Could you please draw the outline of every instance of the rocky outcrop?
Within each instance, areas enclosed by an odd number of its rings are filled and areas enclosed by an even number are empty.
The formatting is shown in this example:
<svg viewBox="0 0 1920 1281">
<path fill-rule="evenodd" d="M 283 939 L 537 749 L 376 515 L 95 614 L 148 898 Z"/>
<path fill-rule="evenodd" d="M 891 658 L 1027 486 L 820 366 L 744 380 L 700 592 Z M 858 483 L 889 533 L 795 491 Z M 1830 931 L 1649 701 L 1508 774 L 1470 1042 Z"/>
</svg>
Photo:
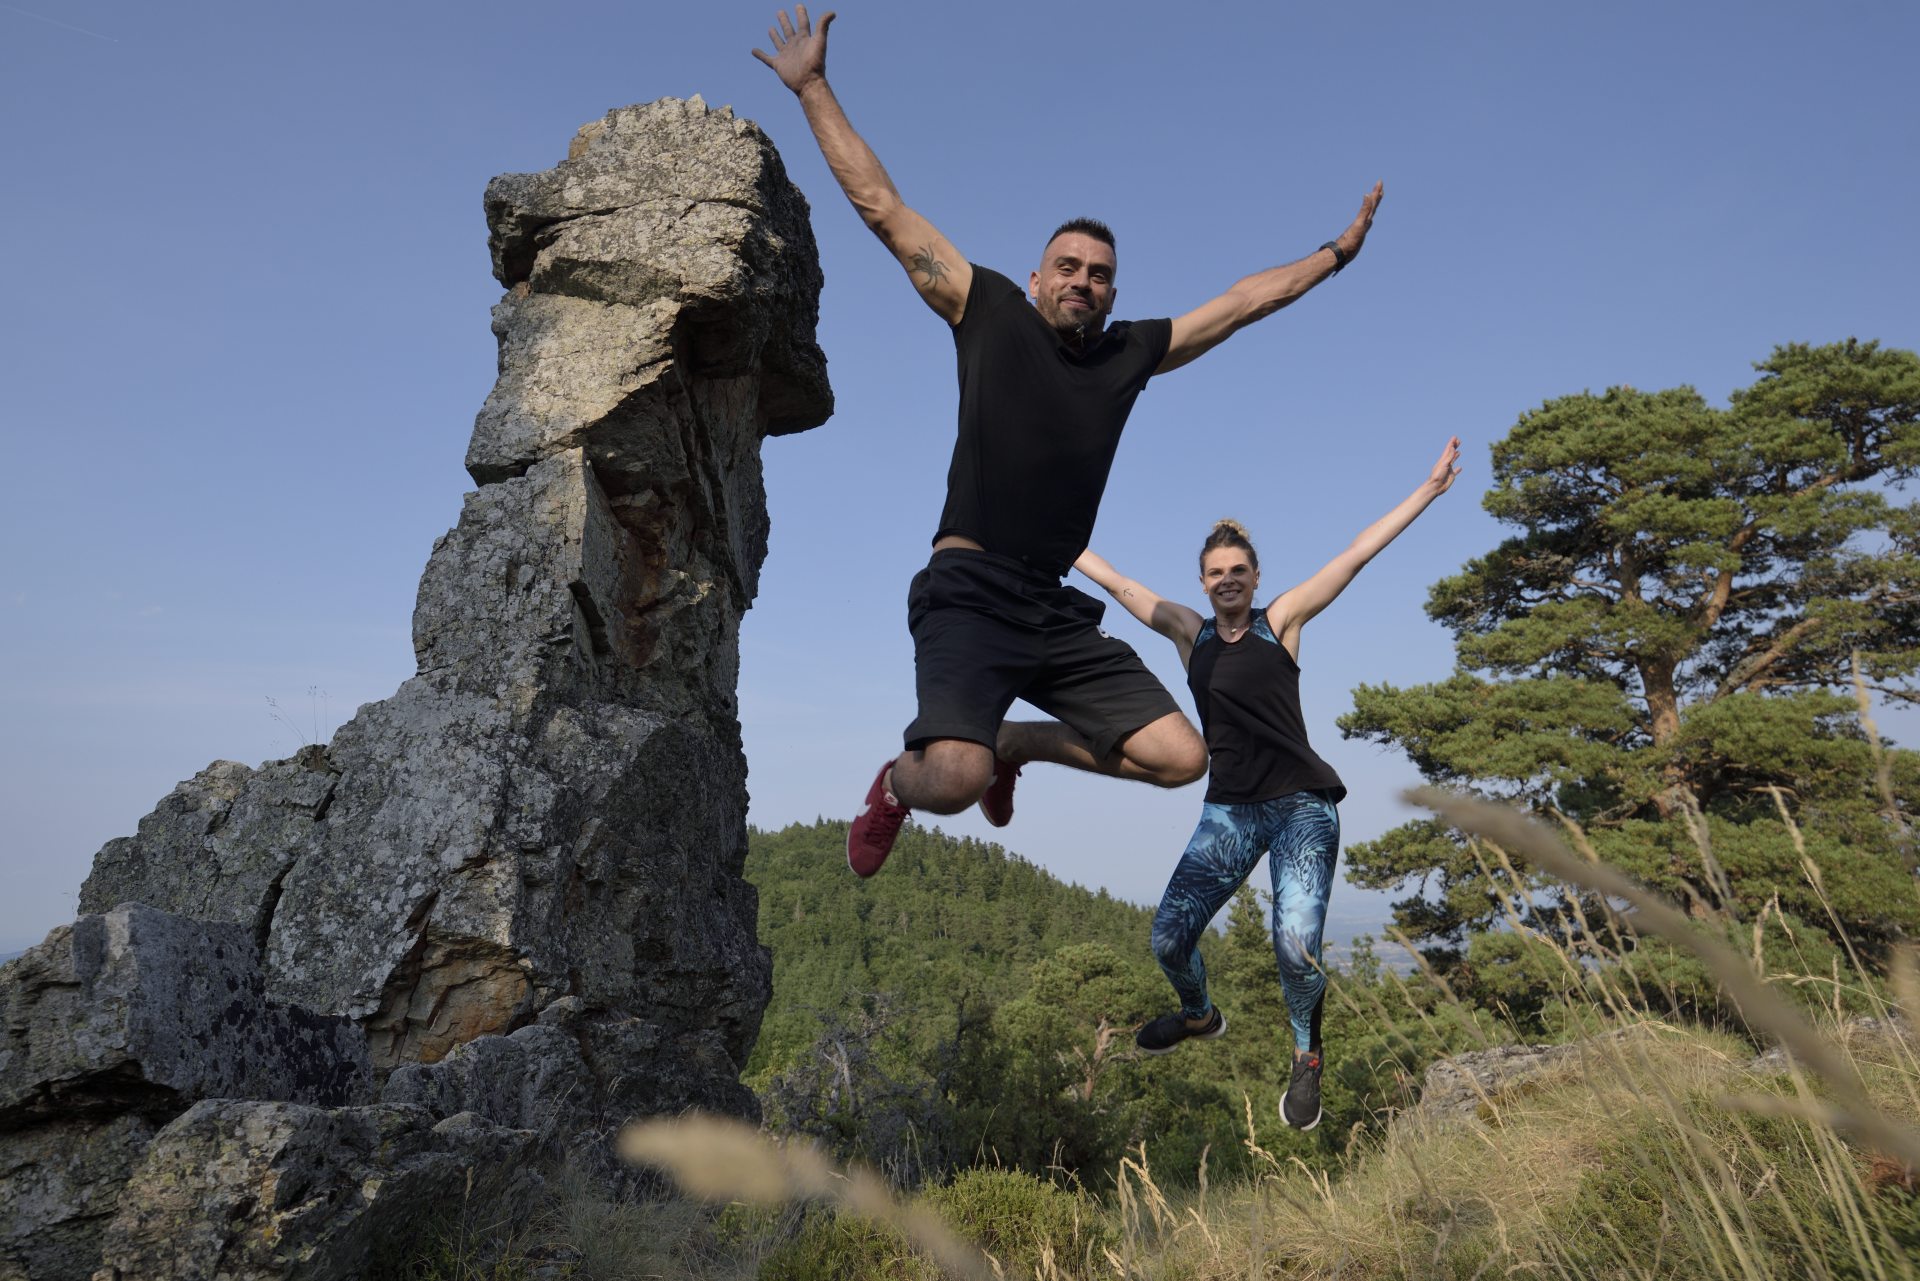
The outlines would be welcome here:
<svg viewBox="0 0 1920 1281">
<path fill-rule="evenodd" d="M 98 1258 L 98 1232 L 115 1207 L 117 1193 L 160 1128 L 198 1099 L 234 1095 L 331 1107 L 369 1101 L 373 1086 L 364 1034 L 355 1024 L 267 997 L 253 932 L 245 926 L 199 922 L 134 905 L 62 927 L 0 974 L 0 1273 L 46 1279 L 87 1276 Z"/>
<path fill-rule="evenodd" d="M 1497 1104 L 1500 1097 L 1518 1088 L 1558 1079 L 1578 1070 L 1584 1048 L 1579 1043 L 1553 1045 L 1499 1046 L 1452 1056 L 1433 1063 L 1426 1072 L 1414 1115 L 1433 1121 L 1484 1119 Z"/>
<path fill-rule="evenodd" d="M 1915 1035 L 1912 1025 L 1905 1019 L 1896 1014 L 1890 1017 L 1853 1016 L 1840 1020 L 1831 1037 L 1843 1050 L 1846 1057 L 1858 1065 L 1870 1063 L 1900 1067 L 1913 1060 Z M 1794 1070 L 1796 1059 L 1783 1045 L 1774 1045 L 1756 1056 L 1748 1065 L 1748 1071 L 1757 1074 L 1787 1073 Z"/>
<path fill-rule="evenodd" d="M 474 1216 L 472 1227 L 523 1216 L 540 1182 L 529 1162 L 538 1136 L 457 1117 L 435 1124 L 417 1109 L 389 1106 L 331 1109 L 242 1101 L 211 1101 L 198 1104 L 153 1141 L 105 1233 L 96 1281 L 185 1281 L 210 1278 L 334 1281 L 366 1275 L 371 1264 L 398 1265 L 410 1246 L 426 1250 L 436 1230 L 458 1229 L 457 1215 Z"/>
<path fill-rule="evenodd" d="M 696 100 L 620 109 L 580 132 L 566 161 L 547 173 L 496 178 L 485 195 L 495 273 L 508 290 L 493 314 L 501 373 L 476 422 L 466 464 L 478 487 L 425 566 L 413 622 L 418 673 L 387 700 L 362 707 L 329 743 L 255 769 L 220 761 L 181 785 L 129 836 L 104 847 L 81 894 L 88 913 L 131 902 L 221 926 L 259 951 L 263 998 L 350 1021 L 364 1038 L 372 1083 L 387 1092 L 380 1127 L 428 1121 L 584 1144 L 632 1116 L 699 1107 L 751 1117 L 756 1105 L 738 1079 L 770 990 L 770 959 L 755 937 L 756 896 L 744 879 L 746 789 L 735 698 L 740 618 L 753 599 L 768 534 L 758 448 L 765 435 L 818 425 L 832 411 L 823 357 L 814 339 L 820 277 L 805 204 L 759 129 Z M 132 1260 L 141 1189 L 199 1186 L 155 1171 L 135 1179 L 114 1230 Z M 211 1124 L 197 1107 L 152 1140 L 153 1152 L 208 1152 L 173 1127 Z M 203 1216 L 270 1202 L 229 1189 L 200 1198 Z M 276 1161 L 248 1156 L 218 1168 L 260 1170 Z M 236 1084 L 241 1098 L 279 1097 Z M 181 1226 L 177 1240 L 213 1241 Z"/>
</svg>

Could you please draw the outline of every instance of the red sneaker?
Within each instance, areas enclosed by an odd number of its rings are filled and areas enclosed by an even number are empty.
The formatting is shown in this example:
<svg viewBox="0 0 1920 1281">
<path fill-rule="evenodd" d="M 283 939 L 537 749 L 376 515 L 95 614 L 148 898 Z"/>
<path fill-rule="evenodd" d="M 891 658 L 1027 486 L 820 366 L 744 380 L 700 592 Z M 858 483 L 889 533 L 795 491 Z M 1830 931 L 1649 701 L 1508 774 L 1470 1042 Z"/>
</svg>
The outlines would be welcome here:
<svg viewBox="0 0 1920 1281">
<path fill-rule="evenodd" d="M 978 808 L 991 826 L 1006 827 L 1013 817 L 1013 789 L 1021 771 L 1020 767 L 1004 761 L 996 756 L 992 781 L 978 802 Z"/>
<path fill-rule="evenodd" d="M 849 868 L 863 878 L 873 876 L 884 863 L 890 853 L 902 824 L 910 812 L 886 787 L 887 775 L 895 762 L 889 759 L 880 769 L 870 788 L 860 814 L 850 824 L 847 846 Z"/>
</svg>

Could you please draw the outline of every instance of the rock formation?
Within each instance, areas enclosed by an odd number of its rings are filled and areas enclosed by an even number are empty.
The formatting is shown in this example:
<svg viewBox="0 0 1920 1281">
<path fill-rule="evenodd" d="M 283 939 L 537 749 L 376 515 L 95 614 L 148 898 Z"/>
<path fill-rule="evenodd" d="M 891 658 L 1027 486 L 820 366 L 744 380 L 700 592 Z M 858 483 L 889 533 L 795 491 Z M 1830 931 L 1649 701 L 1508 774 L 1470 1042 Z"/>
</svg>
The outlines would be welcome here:
<svg viewBox="0 0 1920 1281">
<path fill-rule="evenodd" d="M 156 1132 L 197 1098 L 231 1096 L 335 1106 L 367 1101 L 372 1085 L 364 1034 L 351 1022 L 271 1000 L 264 993 L 256 942 L 245 926 L 200 922 L 135 905 L 64 926 L 8 966 L 0 993 L 5 1039 L 0 1058 L 0 1274 L 35 1278 L 88 1277 L 100 1256 L 99 1233 L 116 1206 L 117 1195 Z"/>
<path fill-rule="evenodd" d="M 189 918 L 258 959 L 254 996 L 286 1020 L 352 1032 L 358 1085 L 324 1098 L 295 1088 L 155 1071 L 181 1057 L 163 1043 L 128 1037 L 130 1072 L 171 1092 L 89 1114 L 128 1158 L 65 1199 L 112 1218 L 101 1276 L 339 1276 L 390 1221 L 415 1221 L 458 1169 L 526 1154 L 530 1138 L 585 1147 L 628 1117 L 695 1107 L 752 1117 L 756 1104 L 738 1079 L 769 993 L 770 959 L 755 937 L 755 893 L 744 880 L 746 780 L 735 704 L 739 621 L 754 596 L 768 531 L 758 454 L 762 438 L 824 422 L 832 402 L 814 332 L 820 276 L 805 204 L 759 129 L 695 100 L 621 109 L 580 131 L 567 160 L 546 173 L 498 177 L 485 193 L 494 271 L 508 292 L 493 312 L 501 375 L 479 414 L 466 462 L 478 488 L 426 564 L 413 623 L 418 673 L 387 700 L 362 707 L 328 744 L 255 769 L 220 761 L 178 787 L 130 836 L 103 847 L 81 894 L 86 920 Z M 0 1126 L 19 1151 L 48 1146 L 43 1114 L 16 1100 L 9 1057 Z M 23 958 L 5 971 L 8 1054 L 44 1058 L 38 1032 L 22 1029 Z M 0 1255 L 17 1269 L 44 1237 L 0 1196 Z M 15 1155 L 8 1186 L 93 1178 Z M 286 1188 L 330 1188 L 339 1221 L 285 1199 Z"/>
<path fill-rule="evenodd" d="M 1579 1070 L 1584 1047 L 1577 1043 L 1554 1045 L 1507 1045 L 1463 1053 L 1436 1061 L 1426 1071 L 1414 1115 L 1433 1121 L 1470 1121 L 1483 1119 L 1494 1111 L 1502 1095 L 1533 1084 L 1562 1078 Z"/>
</svg>

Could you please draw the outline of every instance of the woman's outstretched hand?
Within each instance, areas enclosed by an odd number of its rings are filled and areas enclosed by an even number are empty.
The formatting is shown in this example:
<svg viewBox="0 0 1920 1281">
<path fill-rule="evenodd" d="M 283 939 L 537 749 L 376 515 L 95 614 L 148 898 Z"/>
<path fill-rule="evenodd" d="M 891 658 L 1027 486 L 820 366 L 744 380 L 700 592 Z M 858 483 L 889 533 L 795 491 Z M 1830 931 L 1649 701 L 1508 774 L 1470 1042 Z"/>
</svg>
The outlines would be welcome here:
<svg viewBox="0 0 1920 1281">
<path fill-rule="evenodd" d="M 1436 496 L 1447 491 L 1461 471 L 1458 462 L 1460 451 L 1460 444 L 1458 436 L 1452 436 L 1449 440 L 1429 475 L 1427 483 L 1433 487 Z"/>
</svg>

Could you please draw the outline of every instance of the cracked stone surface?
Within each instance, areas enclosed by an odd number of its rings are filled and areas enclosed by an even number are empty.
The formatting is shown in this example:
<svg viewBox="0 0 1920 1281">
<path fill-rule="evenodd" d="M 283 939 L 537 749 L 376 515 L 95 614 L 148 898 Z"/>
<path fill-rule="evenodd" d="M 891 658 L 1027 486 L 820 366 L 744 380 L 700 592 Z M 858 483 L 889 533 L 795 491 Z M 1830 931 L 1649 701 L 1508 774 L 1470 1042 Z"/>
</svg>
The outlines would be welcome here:
<svg viewBox="0 0 1920 1281">
<path fill-rule="evenodd" d="M 418 673 L 387 699 L 361 707 L 328 743 L 258 767 L 215 761 L 99 854 L 80 900 L 90 914 L 133 903 L 230 927 L 259 950 L 266 998 L 349 1020 L 364 1034 L 374 1088 L 391 1091 L 394 1113 L 446 1126 L 457 1118 L 571 1145 L 632 1117 L 696 1106 L 752 1118 L 756 1103 L 738 1080 L 770 991 L 771 959 L 755 938 L 756 896 L 744 879 L 746 795 L 736 700 L 740 619 L 753 600 L 769 534 L 760 461 L 763 438 L 821 424 L 833 408 L 815 328 L 821 278 L 806 205 L 759 128 L 695 99 L 619 109 L 579 131 L 566 160 L 548 172 L 495 178 L 484 196 L 494 272 L 506 290 L 491 319 L 501 358 L 498 381 L 479 412 L 465 461 L 477 487 L 427 560 L 412 621 Z M 486 1073 L 509 1064 L 537 1086 L 505 1090 Z"/>
<path fill-rule="evenodd" d="M 352 1022 L 268 998 L 251 927 L 190 920 L 136 904 L 106 914 L 83 916 L 0 970 L 0 1255 L 0 1277 L 18 1275 L 48 1281 L 88 1277 L 98 1257 L 98 1232 L 115 1207 L 118 1191 L 159 1127 L 200 1099 L 229 1095 L 333 1106 L 370 1102 L 373 1088 L 364 1032 Z"/>
<path fill-rule="evenodd" d="M 470 1229 L 525 1218 L 541 1184 L 532 1163 L 538 1136 L 488 1124 L 468 1114 L 436 1123 L 419 1109 L 390 1105 L 336 1109 L 235 1100 L 199 1103 L 155 1136 L 106 1230 L 96 1281 L 333 1281 L 365 1275 L 373 1264 L 393 1266 L 410 1246 L 425 1250 L 435 1229 L 451 1227 L 447 1215 L 468 1215 Z"/>
</svg>

